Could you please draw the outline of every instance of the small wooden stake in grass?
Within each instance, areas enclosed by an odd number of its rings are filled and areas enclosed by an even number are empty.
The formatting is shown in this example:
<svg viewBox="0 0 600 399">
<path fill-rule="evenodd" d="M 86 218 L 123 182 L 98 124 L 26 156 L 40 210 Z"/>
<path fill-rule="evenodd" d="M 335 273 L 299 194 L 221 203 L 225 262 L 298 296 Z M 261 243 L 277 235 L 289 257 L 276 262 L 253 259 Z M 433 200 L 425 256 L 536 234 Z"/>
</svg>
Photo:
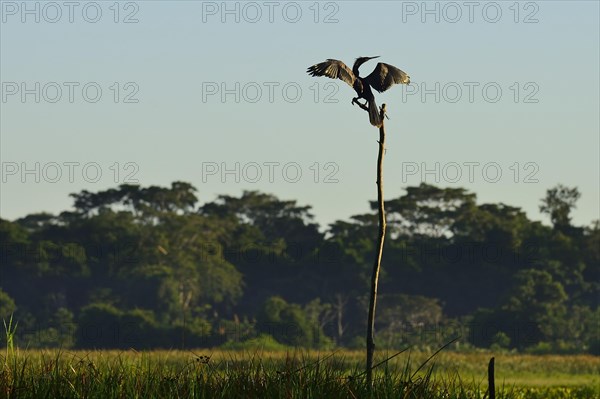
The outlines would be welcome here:
<svg viewBox="0 0 600 399">
<path fill-rule="evenodd" d="M 492 357 L 489 362 L 488 367 L 488 394 L 489 392 L 488 398 L 491 399 L 495 399 L 495 386 L 494 365 L 494 357 Z"/>
<path fill-rule="evenodd" d="M 386 104 L 383 104 L 380 111 L 380 118 L 382 122 L 379 128 L 379 148 L 377 164 L 377 188 L 379 228 L 377 252 L 372 272 L 370 299 L 367 328 L 366 347 L 367 352 L 366 369 L 366 379 L 368 390 L 372 385 L 372 380 L 373 360 L 375 347 L 374 336 L 374 326 L 378 281 L 380 269 L 386 229 L 386 222 L 383 189 L 383 160 L 385 152 L 385 127 L 384 122 L 386 110 Z"/>
</svg>

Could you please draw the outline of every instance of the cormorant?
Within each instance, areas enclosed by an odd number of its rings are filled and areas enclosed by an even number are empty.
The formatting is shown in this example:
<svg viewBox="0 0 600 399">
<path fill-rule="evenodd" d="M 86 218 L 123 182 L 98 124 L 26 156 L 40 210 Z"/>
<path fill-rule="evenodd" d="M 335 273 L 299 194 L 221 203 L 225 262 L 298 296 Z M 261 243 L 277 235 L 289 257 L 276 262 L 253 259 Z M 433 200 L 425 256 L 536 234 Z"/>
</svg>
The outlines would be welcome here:
<svg viewBox="0 0 600 399">
<path fill-rule="evenodd" d="M 358 96 L 352 99 L 352 104 L 357 104 L 362 108 L 369 112 L 369 116 L 370 122 L 373 126 L 380 127 L 382 123 L 379 112 L 371 87 L 379 92 L 383 92 L 390 88 L 395 83 L 410 84 L 410 77 L 405 72 L 391 65 L 383 63 L 378 63 L 372 73 L 365 78 L 359 77 L 359 68 L 362 64 L 371 59 L 378 58 L 379 56 L 373 57 L 361 57 L 357 58 L 353 66 L 352 70 L 341 61 L 333 59 L 328 59 L 324 62 L 316 64 L 308 68 L 307 71 L 311 76 L 326 76 L 333 79 L 340 79 L 353 87 Z M 365 104 L 358 102 L 361 98 L 366 100 Z"/>
</svg>

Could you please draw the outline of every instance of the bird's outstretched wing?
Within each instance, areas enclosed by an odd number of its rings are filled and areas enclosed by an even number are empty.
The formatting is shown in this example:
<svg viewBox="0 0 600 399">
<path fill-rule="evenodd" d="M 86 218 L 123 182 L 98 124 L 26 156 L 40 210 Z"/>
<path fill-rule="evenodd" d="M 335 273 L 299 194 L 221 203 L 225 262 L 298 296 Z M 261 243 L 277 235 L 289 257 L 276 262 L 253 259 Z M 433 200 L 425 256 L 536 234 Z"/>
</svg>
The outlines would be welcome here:
<svg viewBox="0 0 600 399">
<path fill-rule="evenodd" d="M 347 66 L 341 61 L 333 59 L 327 59 L 326 61 L 312 66 L 307 69 L 307 73 L 308 73 L 312 76 L 326 76 L 333 79 L 339 79 L 345 82 L 351 86 L 353 86 L 356 78 L 351 69 Z"/>
<path fill-rule="evenodd" d="M 372 87 L 379 92 L 383 92 L 390 88 L 394 84 L 410 84 L 410 77 L 403 71 L 391 65 L 379 62 L 373 72 L 364 79 Z"/>
</svg>

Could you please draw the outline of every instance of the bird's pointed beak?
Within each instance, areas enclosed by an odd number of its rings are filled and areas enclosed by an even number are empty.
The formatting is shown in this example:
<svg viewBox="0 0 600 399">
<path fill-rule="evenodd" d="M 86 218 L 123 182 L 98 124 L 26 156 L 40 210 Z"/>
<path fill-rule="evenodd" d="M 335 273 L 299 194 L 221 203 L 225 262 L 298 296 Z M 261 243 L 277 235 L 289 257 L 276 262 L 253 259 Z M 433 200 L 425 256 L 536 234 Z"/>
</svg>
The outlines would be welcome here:
<svg viewBox="0 0 600 399">
<path fill-rule="evenodd" d="M 379 56 L 372 56 L 374 57 L 369 57 L 369 59 L 373 59 L 381 57 Z"/>
</svg>

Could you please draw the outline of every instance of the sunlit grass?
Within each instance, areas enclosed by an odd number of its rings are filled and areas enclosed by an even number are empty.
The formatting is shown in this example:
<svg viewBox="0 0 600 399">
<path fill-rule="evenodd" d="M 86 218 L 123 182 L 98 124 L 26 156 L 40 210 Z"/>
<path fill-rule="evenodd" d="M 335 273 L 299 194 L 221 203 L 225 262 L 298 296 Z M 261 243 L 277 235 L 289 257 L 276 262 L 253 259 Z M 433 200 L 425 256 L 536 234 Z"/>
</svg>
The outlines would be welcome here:
<svg viewBox="0 0 600 399">
<path fill-rule="evenodd" d="M 119 351 L 21 350 L 0 361 L 0 397 L 19 398 L 52 397 L 70 398 L 153 397 L 191 397 L 195 398 L 232 397 L 261 398 L 274 397 L 297 398 L 359 398 L 369 396 L 362 375 L 365 354 L 361 351 L 258 351 L 249 352 L 200 349 L 187 351 Z M 417 374 L 413 373 L 432 353 L 407 351 L 377 367 L 372 395 L 378 398 L 484 398 L 487 392 L 487 363 L 492 355 L 496 357 L 496 376 L 497 398 L 536 399 L 588 398 L 600 397 L 598 388 L 600 369 L 600 358 L 592 356 L 543 356 L 507 354 L 441 352 Z M 375 364 L 394 354 L 378 350 Z"/>
</svg>

